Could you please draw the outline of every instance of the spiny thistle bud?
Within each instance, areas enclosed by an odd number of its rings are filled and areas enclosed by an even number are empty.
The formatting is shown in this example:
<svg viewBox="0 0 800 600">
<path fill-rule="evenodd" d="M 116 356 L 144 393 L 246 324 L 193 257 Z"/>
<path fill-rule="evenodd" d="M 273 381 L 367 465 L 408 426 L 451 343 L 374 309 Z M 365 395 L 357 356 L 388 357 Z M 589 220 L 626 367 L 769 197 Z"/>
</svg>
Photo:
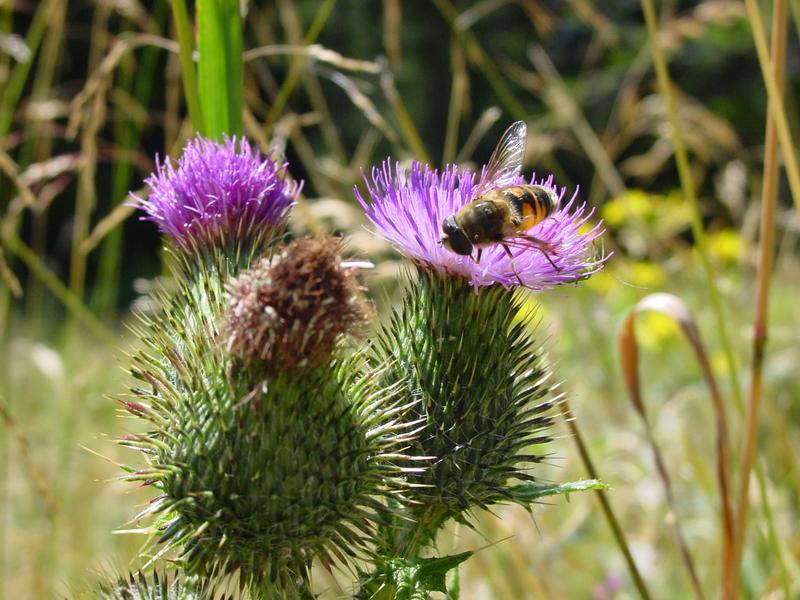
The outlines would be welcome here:
<svg viewBox="0 0 800 600">
<path fill-rule="evenodd" d="M 340 256 L 342 241 L 329 237 L 317 239 L 302 239 L 285 246 L 276 257 L 259 259 L 249 268 L 230 281 L 226 287 L 228 302 L 223 318 L 222 337 L 229 352 L 241 358 L 264 360 L 268 369 L 273 371 L 320 365 L 328 359 L 337 340 L 343 335 L 353 333 L 364 318 L 356 299 L 353 269 L 343 265 Z"/>
</svg>

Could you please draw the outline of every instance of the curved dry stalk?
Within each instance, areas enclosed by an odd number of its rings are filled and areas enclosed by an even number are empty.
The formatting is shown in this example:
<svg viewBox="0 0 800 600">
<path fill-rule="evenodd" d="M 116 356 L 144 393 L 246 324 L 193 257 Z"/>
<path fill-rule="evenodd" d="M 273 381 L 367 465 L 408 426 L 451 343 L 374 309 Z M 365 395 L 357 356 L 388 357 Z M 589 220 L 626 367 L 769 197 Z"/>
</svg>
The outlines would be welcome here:
<svg viewBox="0 0 800 600">
<path fill-rule="evenodd" d="M 243 53 L 243 61 L 248 62 L 262 57 L 279 56 L 295 56 L 311 58 L 318 62 L 326 63 L 343 70 L 376 74 L 380 73 L 381 69 L 380 65 L 372 61 L 349 58 L 335 51 L 329 49 L 319 44 L 313 44 L 308 46 L 284 44 L 262 46 L 248 50 Z"/>
<path fill-rule="evenodd" d="M 691 347 L 700 366 L 709 389 L 715 414 L 716 424 L 717 470 L 722 516 L 722 545 L 723 585 L 729 580 L 734 540 L 733 533 L 733 516 L 730 499 L 730 447 L 725 406 L 716 383 L 699 330 L 693 317 L 682 300 L 671 294 L 659 293 L 649 295 L 638 302 L 624 320 L 618 337 L 621 362 L 626 386 L 635 409 L 643 422 L 648 440 L 654 454 L 656 465 L 664 487 L 669 508 L 674 517 L 673 524 L 678 546 L 697 597 L 702 598 L 703 594 L 691 555 L 682 534 L 668 472 L 653 435 L 642 396 L 638 370 L 638 348 L 634 329 L 636 316 L 642 312 L 653 311 L 666 315 L 678 324 Z"/>
<path fill-rule="evenodd" d="M 567 123 L 586 154 L 592 162 L 600 178 L 611 196 L 621 196 L 627 191 L 627 187 L 605 148 L 578 105 L 568 90 L 566 85 L 544 49 L 537 43 L 528 48 L 528 57 L 545 82 L 543 98 L 553 112 Z"/>
<path fill-rule="evenodd" d="M 172 40 L 151 34 L 143 34 L 121 34 L 117 40 L 93 74 L 89 77 L 81 91 L 76 95 L 70 103 L 70 113 L 66 137 L 70 138 L 75 136 L 81 119 L 83 106 L 92 96 L 103 88 L 103 84 L 108 82 L 111 75 L 119 62 L 126 53 L 140 47 L 149 46 L 160 48 L 177 54 L 180 46 Z"/>
<path fill-rule="evenodd" d="M 776 121 L 776 108 L 771 97 L 768 110 L 765 139 L 765 160 L 762 184 L 761 214 L 756 285 L 756 302 L 754 322 L 753 353 L 750 384 L 747 397 L 739 492 L 737 502 L 737 514 L 734 551 L 734 573 L 725 597 L 733 599 L 738 597 L 741 565 L 748 517 L 750 476 L 756 452 L 756 438 L 762 390 L 762 373 L 767 337 L 769 292 L 774 250 L 774 241 L 778 180 L 778 125 Z M 785 0 L 776 0 L 773 14 L 771 55 L 772 73 L 778 85 L 778 92 L 782 93 L 784 88 L 786 52 L 788 29 L 787 4 Z M 789 585 L 780 547 L 777 547 L 785 596 L 789 597 Z"/>
</svg>

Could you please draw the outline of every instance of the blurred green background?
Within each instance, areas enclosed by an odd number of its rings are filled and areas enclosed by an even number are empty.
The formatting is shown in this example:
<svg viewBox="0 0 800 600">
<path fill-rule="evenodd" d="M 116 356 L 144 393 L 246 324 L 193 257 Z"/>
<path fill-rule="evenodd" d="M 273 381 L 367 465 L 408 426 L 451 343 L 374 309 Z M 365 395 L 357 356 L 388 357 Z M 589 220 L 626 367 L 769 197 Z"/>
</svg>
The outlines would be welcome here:
<svg viewBox="0 0 800 600">
<path fill-rule="evenodd" d="M 658 2 L 658 38 L 668 55 L 678 110 L 723 313 L 738 369 L 729 372 L 691 228 L 692 210 L 679 183 L 664 97 L 659 92 L 639 2 L 572 0 L 383 2 L 277 0 L 245 3 L 245 132 L 251 139 L 286 155 L 293 176 L 305 180 L 304 197 L 291 218 L 293 235 L 332 231 L 348 236 L 350 252 L 378 263 L 366 280 L 381 312 L 396 291 L 403 264 L 396 252 L 369 234 L 351 191 L 365 169 L 385 158 L 480 165 L 510 122 L 524 118 L 530 127 L 525 172 L 554 173 L 558 184 L 578 192 L 606 222 L 605 251 L 614 253 L 605 271 L 579 286 L 531 296 L 557 373 L 636 560 L 654 598 L 695 598 L 670 528 L 676 513 L 707 596 L 717 596 L 720 588 L 720 511 L 714 459 L 714 415 L 698 364 L 673 322 L 657 314 L 642 315 L 638 323 L 642 384 L 654 433 L 674 485 L 675 511 L 667 504 L 642 424 L 627 397 L 619 366 L 617 332 L 621 321 L 641 297 L 659 290 L 679 295 L 696 317 L 727 407 L 735 466 L 743 430 L 731 383 L 745 388 L 750 378 L 758 234 L 767 96 L 744 4 L 725 0 Z M 120 417 L 110 396 L 126 390 L 126 354 L 135 342 L 125 326 L 135 310 L 151 310 L 147 294 L 163 277 L 158 231 L 122 203 L 154 167 L 154 156 L 176 155 L 192 131 L 186 116 L 170 3 L 127 1 L 0 0 L 0 332 L 0 598 L 45 598 L 82 588 L 98 569 L 127 567 L 142 541 L 134 535 L 113 535 L 146 503 L 149 493 L 117 483 L 114 462 L 135 460 L 111 442 L 139 424 Z M 798 217 L 782 175 L 778 196 L 775 257 L 758 453 L 765 487 L 751 486 L 750 526 L 744 556 L 744 598 L 800 597 L 797 451 L 800 432 Z M 484 548 L 462 568 L 461 598 L 632 598 L 639 597 L 594 496 L 588 493 L 534 508 L 533 518 L 520 509 L 499 508 L 494 516 L 481 514 L 477 533 L 451 526 L 441 542 L 442 550 Z M 536 475 L 559 482 L 587 477 L 569 429 L 561 425 L 548 463 Z M 798 127 L 800 1 L 790 5 L 786 108 L 794 141 Z M 320 572 L 317 583 L 325 598 L 346 596 L 348 577 Z M 773 3 L 761 2 L 762 19 L 768 24 Z"/>
</svg>

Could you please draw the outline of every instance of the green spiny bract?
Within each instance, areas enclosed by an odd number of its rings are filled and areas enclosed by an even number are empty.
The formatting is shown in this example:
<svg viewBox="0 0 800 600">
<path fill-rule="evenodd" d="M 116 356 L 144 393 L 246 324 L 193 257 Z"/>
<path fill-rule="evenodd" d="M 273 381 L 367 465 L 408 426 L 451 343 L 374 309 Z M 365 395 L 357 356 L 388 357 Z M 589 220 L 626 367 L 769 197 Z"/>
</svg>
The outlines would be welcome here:
<svg viewBox="0 0 800 600">
<path fill-rule="evenodd" d="M 77 594 L 75 599 L 96 600 L 224 600 L 245 599 L 243 595 L 231 595 L 216 591 L 214 584 L 192 576 L 186 576 L 180 573 L 156 572 L 149 574 L 135 572 L 105 576 L 96 586 L 93 590 Z"/>
<path fill-rule="evenodd" d="M 552 410 L 558 399 L 549 396 L 548 374 L 539 344 L 531 337 L 530 324 L 520 317 L 520 297 L 499 286 L 483 288 L 476 294 L 468 283 L 420 270 L 418 279 L 406 293 L 401 309 L 395 312 L 375 345 L 374 361 L 391 365 L 386 371 L 387 383 L 400 383 L 406 396 L 417 401 L 406 417 L 424 423 L 408 453 L 432 458 L 428 469 L 409 476 L 409 482 L 418 485 L 409 496 L 415 501 L 406 507 L 417 525 L 389 536 L 396 552 L 404 556 L 431 541 L 436 531 L 448 518 L 465 518 L 464 511 L 513 498 L 508 491 L 513 481 L 534 481 L 527 468 L 543 460 L 543 455 L 528 452 L 531 446 L 550 441 L 548 431 L 553 422 Z"/>
<path fill-rule="evenodd" d="M 138 517 L 150 517 L 159 555 L 174 549 L 187 572 L 204 576 L 239 571 L 241 578 L 263 590 L 272 587 L 285 596 L 303 593 L 313 557 L 328 563 L 336 559 L 345 560 L 358 553 L 374 526 L 386 521 L 386 497 L 393 497 L 402 483 L 399 451 L 407 442 L 409 425 L 396 422 L 399 395 L 390 388 L 377 388 L 383 375 L 367 370 L 364 357 L 335 358 L 315 366 L 283 370 L 229 353 L 220 333 L 226 304 L 225 281 L 239 273 L 234 263 L 225 260 L 206 263 L 207 268 L 180 275 L 180 291 L 172 297 L 161 297 L 162 313 L 145 322 L 140 335 L 147 348 L 134 357 L 133 375 L 146 385 L 133 389 L 133 398 L 121 400 L 128 411 L 150 422 L 147 434 L 128 436 L 120 442 L 145 453 L 149 467 L 132 471 L 124 478 L 152 484 L 160 493 Z"/>
</svg>

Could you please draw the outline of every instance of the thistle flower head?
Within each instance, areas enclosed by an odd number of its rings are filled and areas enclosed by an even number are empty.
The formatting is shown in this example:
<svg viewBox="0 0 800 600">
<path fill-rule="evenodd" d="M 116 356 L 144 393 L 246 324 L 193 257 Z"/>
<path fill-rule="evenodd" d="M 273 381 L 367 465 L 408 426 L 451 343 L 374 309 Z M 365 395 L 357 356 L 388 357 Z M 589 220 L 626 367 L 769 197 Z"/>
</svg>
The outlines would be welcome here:
<svg viewBox="0 0 800 600">
<path fill-rule="evenodd" d="M 143 219 L 155 222 L 177 247 L 186 250 L 242 243 L 253 243 L 268 237 L 270 232 L 283 223 L 289 208 L 297 198 L 302 184 L 291 181 L 286 175 L 286 164 L 280 164 L 270 155 L 264 156 L 245 139 L 225 138 L 223 142 L 217 142 L 198 136 L 187 143 L 175 166 L 169 158 L 162 162 L 157 160 L 157 169 L 145 181 L 150 193 L 146 199 L 133 196 L 133 204 L 145 212 Z"/>
<path fill-rule="evenodd" d="M 315 239 L 300 239 L 286 246 L 272 259 L 264 257 L 227 284 L 228 304 L 223 317 L 222 335 L 228 350 L 237 357 L 264 360 L 271 371 L 318 365 L 328 359 L 336 342 L 342 335 L 354 332 L 363 317 L 355 296 L 355 283 L 351 269 L 343 266 L 340 256 L 342 241 L 330 237 Z"/>
<path fill-rule="evenodd" d="M 555 187 L 552 176 L 543 179 L 518 177 L 514 184 L 536 184 L 552 190 L 562 204 L 556 212 L 526 232 L 548 244 L 552 251 L 546 254 L 537 247 L 512 248 L 513 262 L 500 244 L 493 244 L 483 249 L 480 262 L 476 263 L 473 257 L 458 255 L 441 244 L 442 224 L 447 217 L 454 214 L 480 194 L 478 173 L 451 165 L 440 172 L 414 160 L 407 171 L 387 159 L 365 179 L 368 195 L 366 200 L 356 188 L 355 194 L 379 234 L 424 268 L 468 280 L 476 290 L 484 286 L 501 285 L 507 288 L 518 286 L 539 290 L 582 279 L 602 268 L 604 259 L 593 256 L 592 243 L 602 234 L 602 225 L 582 230 L 594 211 L 586 212 L 585 204 L 576 205 L 576 195 L 563 204 L 565 189 Z"/>
</svg>

